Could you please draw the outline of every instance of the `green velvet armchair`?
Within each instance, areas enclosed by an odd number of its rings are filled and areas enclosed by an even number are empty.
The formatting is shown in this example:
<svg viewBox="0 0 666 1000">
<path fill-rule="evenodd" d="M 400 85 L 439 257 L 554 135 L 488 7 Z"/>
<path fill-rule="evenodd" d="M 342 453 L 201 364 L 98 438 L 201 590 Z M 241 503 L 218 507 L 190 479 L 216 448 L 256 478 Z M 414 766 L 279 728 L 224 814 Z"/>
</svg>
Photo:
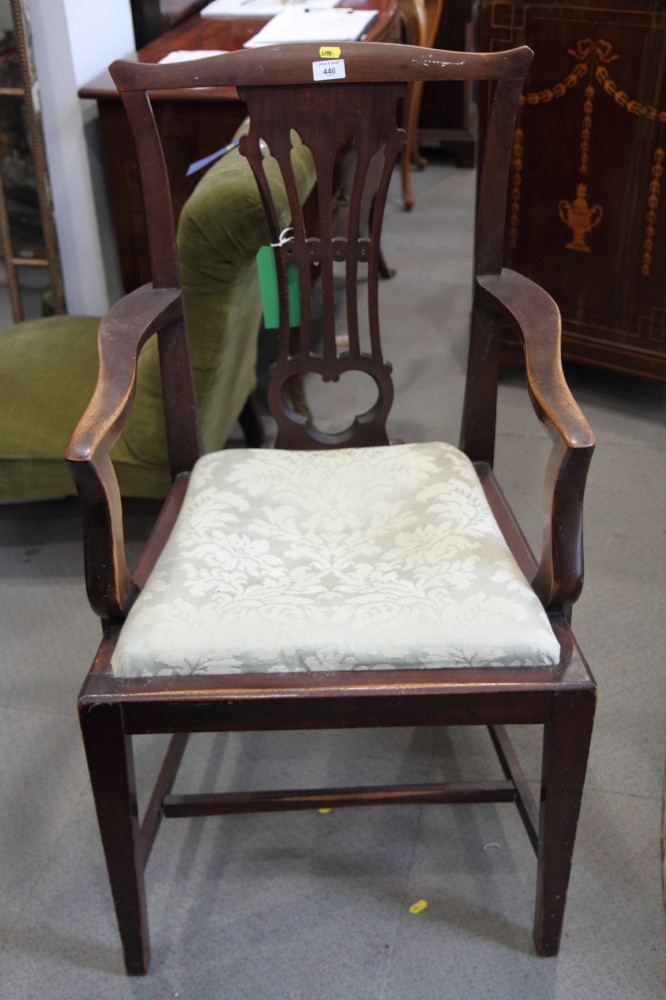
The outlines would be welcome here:
<svg viewBox="0 0 666 1000">
<path fill-rule="evenodd" d="M 206 452 L 222 448 L 254 388 L 261 307 L 254 256 L 269 237 L 256 185 L 246 161 L 233 148 L 203 176 L 180 214 L 178 238 L 184 298 L 202 436 Z M 0 332 L 0 503 L 61 497 L 74 492 L 72 479 L 64 461 L 64 453 L 73 431 L 92 394 L 97 376 L 97 317 L 59 316 L 23 322 Z M 141 352 L 137 396 L 130 420 L 112 455 L 123 495 L 161 499 L 170 486 L 164 428 L 157 345 L 154 337 Z M 301 200 L 305 200 L 315 181 L 309 152 L 302 147 L 295 151 L 294 166 Z M 266 170 L 286 226 L 289 222 L 287 203 L 273 160 L 266 160 Z"/>
</svg>

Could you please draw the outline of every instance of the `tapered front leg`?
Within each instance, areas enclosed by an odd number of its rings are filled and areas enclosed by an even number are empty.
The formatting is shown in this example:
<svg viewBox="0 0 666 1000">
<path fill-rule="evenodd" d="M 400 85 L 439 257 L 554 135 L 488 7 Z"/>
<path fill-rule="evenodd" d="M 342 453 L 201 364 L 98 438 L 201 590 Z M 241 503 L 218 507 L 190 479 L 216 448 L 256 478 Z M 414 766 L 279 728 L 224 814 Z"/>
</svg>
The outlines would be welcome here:
<svg viewBox="0 0 666 1000">
<path fill-rule="evenodd" d="M 140 975 L 147 973 L 149 962 L 149 943 L 144 876 L 144 864 L 140 848 L 138 814 L 131 737 L 123 733 L 121 707 L 111 704 L 82 704 L 79 714 L 95 803 L 124 955 L 127 974 Z"/>
<path fill-rule="evenodd" d="M 566 899 L 596 703 L 596 689 L 592 687 L 576 691 L 568 691 L 555 695 L 551 721 L 544 728 L 544 740 L 538 848 L 538 878 L 534 936 L 537 953 L 544 956 L 556 955 L 559 949 Z"/>
</svg>

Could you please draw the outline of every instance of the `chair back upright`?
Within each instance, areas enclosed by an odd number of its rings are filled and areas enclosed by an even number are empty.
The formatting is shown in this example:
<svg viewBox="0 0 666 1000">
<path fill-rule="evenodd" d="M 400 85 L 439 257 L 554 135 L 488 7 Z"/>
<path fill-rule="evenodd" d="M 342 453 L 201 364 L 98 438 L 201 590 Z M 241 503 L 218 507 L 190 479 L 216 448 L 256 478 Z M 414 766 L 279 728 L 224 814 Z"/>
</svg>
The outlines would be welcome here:
<svg viewBox="0 0 666 1000">
<path fill-rule="evenodd" d="M 401 45 L 356 42 L 337 46 L 332 59 L 320 44 L 303 43 L 240 51 L 185 63 L 162 66 L 117 62 L 110 69 L 123 99 L 136 142 L 143 179 L 154 285 L 171 288 L 178 280 L 178 266 L 168 192 L 168 175 L 147 92 L 193 87 L 235 86 L 248 108 L 250 127 L 239 146 L 255 174 L 268 222 L 275 265 L 279 310 L 279 343 L 277 359 L 271 371 L 268 402 L 277 423 L 277 447 L 306 448 L 388 444 L 386 422 L 393 396 L 390 365 L 383 358 L 379 324 L 378 288 L 381 226 L 391 175 L 406 141 L 395 116 L 408 83 L 418 80 L 486 80 L 495 85 L 479 185 L 475 245 L 476 274 L 500 273 L 502 262 L 507 183 L 513 129 L 522 86 L 533 55 L 527 47 L 492 54 L 460 53 Z M 290 405 L 289 380 L 313 372 L 326 381 L 336 381 L 348 371 L 365 372 L 376 384 L 377 396 L 374 404 L 339 433 L 325 433 Z M 292 148 L 298 139 L 311 150 L 316 176 L 316 212 L 312 220 L 302 209 L 292 166 Z M 277 161 L 288 200 L 291 226 L 284 230 L 263 168 L 267 155 Z M 344 284 L 344 337 L 336 326 L 335 296 Z M 367 315 L 359 318 L 358 279 L 367 280 Z M 321 328 L 314 325 L 313 293 L 321 299 Z M 180 434 L 187 415 L 182 408 L 172 424 Z M 288 296 L 297 297 L 301 317 L 295 321 Z"/>
</svg>

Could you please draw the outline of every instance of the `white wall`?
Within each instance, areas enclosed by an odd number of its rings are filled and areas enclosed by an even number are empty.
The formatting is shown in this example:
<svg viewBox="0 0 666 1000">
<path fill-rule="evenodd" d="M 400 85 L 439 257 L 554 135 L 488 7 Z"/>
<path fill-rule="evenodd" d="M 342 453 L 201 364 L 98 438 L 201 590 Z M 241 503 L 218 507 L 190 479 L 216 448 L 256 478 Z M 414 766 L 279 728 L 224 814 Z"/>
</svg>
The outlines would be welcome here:
<svg viewBox="0 0 666 1000">
<path fill-rule="evenodd" d="M 77 87 L 81 87 L 97 74 L 106 68 L 113 59 L 127 55 L 135 48 L 131 12 L 130 0 L 30 0 L 42 5 L 62 3 L 67 21 L 74 74 Z"/>
<path fill-rule="evenodd" d="M 119 289 L 112 236 L 108 229 L 103 191 L 94 187 L 88 146 L 94 105 L 84 105 L 77 96 L 78 88 L 103 69 L 115 58 L 125 55 L 135 48 L 129 0 L 28 0 L 37 73 L 41 98 L 46 148 L 68 313 L 100 315 L 117 296 Z M 93 139 L 93 170 L 95 156 Z"/>
</svg>

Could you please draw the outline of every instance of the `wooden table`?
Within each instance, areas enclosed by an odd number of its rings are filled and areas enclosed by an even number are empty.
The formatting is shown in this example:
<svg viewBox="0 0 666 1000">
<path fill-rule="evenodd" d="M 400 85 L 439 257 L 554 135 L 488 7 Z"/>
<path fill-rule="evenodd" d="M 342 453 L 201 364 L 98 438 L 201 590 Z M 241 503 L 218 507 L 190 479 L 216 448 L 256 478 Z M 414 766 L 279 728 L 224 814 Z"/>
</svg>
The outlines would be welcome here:
<svg viewBox="0 0 666 1000">
<path fill-rule="evenodd" d="M 480 48 L 491 52 L 527 42 L 535 52 L 515 135 L 513 172 L 509 192 L 507 265 L 533 278 L 550 292 L 563 312 L 563 357 L 628 373 L 666 380 L 666 65 L 666 7 L 662 0 L 563 0 L 481 0 Z"/>
<path fill-rule="evenodd" d="M 124 109 L 108 72 L 103 72 L 79 91 L 80 98 L 95 99 L 98 105 L 102 149 L 110 206 L 117 243 L 123 285 L 126 293 L 151 279 L 140 182 L 134 147 L 127 123 Z M 195 96 L 190 92 L 166 92 L 155 100 L 154 109 L 171 174 L 176 218 L 201 175 L 184 176 L 190 164 L 222 147 L 231 137 L 246 115 L 245 106 L 239 99 L 234 88 L 198 89 Z M 210 18 L 195 14 L 126 58 L 142 62 L 156 63 L 171 51 L 212 49 L 237 50 L 265 24 L 268 18 Z M 364 41 L 399 41 L 400 23 L 397 0 L 345 0 L 345 5 L 361 9 L 378 9 L 378 17 L 370 26 Z"/>
</svg>

